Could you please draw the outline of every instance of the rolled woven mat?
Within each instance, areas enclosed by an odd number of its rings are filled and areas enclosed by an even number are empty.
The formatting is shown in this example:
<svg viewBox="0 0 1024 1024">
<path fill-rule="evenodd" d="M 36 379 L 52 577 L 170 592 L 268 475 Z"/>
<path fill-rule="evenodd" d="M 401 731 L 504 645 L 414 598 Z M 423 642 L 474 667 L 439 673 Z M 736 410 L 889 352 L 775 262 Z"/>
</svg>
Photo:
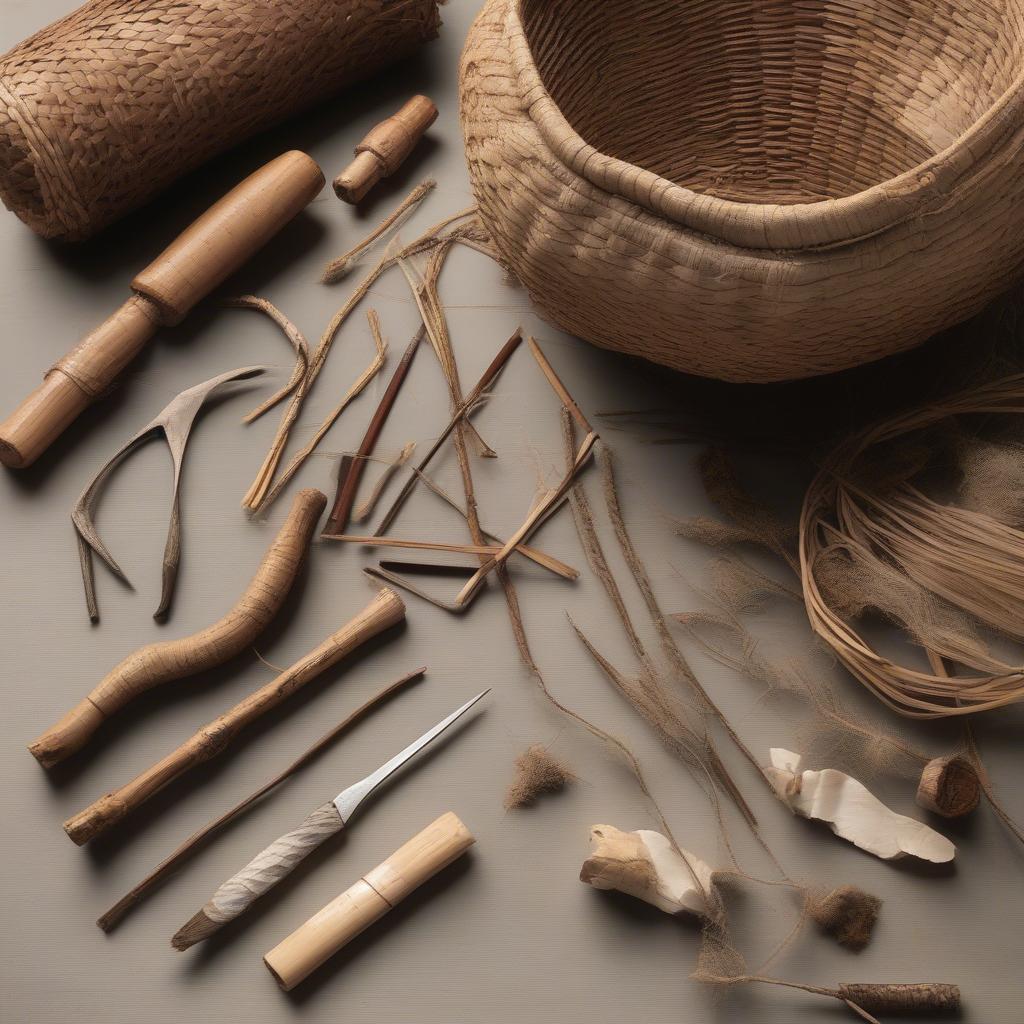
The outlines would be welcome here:
<svg viewBox="0 0 1024 1024">
<path fill-rule="evenodd" d="M 438 0 L 92 0 L 63 19 L 43 29 L 0 58 L 0 199 L 37 233 L 48 238 L 82 240 L 152 197 L 180 176 L 238 142 L 411 53 L 438 34 Z"/>
</svg>

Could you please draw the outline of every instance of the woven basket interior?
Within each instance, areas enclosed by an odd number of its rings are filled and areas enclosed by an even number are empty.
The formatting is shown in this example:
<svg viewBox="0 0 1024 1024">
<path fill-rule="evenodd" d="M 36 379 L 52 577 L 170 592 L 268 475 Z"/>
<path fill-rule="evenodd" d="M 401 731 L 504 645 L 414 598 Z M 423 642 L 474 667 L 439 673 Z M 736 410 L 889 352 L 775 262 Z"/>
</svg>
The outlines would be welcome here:
<svg viewBox="0 0 1024 1024">
<path fill-rule="evenodd" d="M 523 28 L 541 80 L 573 129 L 588 143 L 609 156 L 634 164 L 694 191 L 740 202 L 794 204 L 849 196 L 913 168 L 951 145 L 993 105 L 1024 69 L 1024 0 L 672 0 L 521 0 Z"/>
</svg>

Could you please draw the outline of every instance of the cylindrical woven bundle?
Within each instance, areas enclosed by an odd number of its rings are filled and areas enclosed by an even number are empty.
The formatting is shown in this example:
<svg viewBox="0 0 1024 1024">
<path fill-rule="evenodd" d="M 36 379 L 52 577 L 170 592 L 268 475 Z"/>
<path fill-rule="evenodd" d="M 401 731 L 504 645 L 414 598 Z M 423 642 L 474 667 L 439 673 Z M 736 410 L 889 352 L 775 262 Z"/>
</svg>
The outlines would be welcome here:
<svg viewBox="0 0 1024 1024">
<path fill-rule="evenodd" d="M 841 998 L 852 1001 L 871 1014 L 925 1014 L 929 1015 L 958 1013 L 961 1006 L 959 986 L 943 983 L 882 984 L 869 983 L 865 984 L 841 984 L 838 989 Z"/>
<path fill-rule="evenodd" d="M 701 375 L 739 381 L 789 380 L 838 370 L 912 347 L 944 327 L 965 319 L 1024 272 L 1024 0 L 545 0 L 489 0 L 469 33 L 461 66 L 461 113 L 471 176 L 481 215 L 502 257 L 548 320 L 596 344 Z"/>
<path fill-rule="evenodd" d="M 234 144 L 411 53 L 438 33 L 438 0 L 92 0 L 68 16 L 40 31 L 0 58 L 0 199 L 35 231 L 46 238 L 83 239 L 154 196 L 181 175 Z"/>
</svg>

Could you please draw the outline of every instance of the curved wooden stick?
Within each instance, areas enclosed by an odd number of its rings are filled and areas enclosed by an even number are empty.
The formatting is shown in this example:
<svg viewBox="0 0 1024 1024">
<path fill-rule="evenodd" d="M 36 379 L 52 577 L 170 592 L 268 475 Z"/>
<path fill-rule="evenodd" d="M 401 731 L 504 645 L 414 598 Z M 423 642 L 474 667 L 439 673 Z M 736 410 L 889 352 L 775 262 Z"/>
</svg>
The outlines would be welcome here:
<svg viewBox="0 0 1024 1024">
<path fill-rule="evenodd" d="M 142 692 L 222 664 L 251 644 L 279 610 L 296 579 L 318 521 L 326 505 L 326 496 L 316 489 L 306 489 L 297 494 L 292 509 L 242 597 L 227 614 L 207 628 L 188 637 L 151 644 L 134 652 L 117 665 L 80 703 L 30 745 L 29 750 L 44 767 L 51 767 L 83 747 L 106 719 Z"/>
<path fill-rule="evenodd" d="M 361 613 L 275 679 L 196 732 L 192 737 L 131 782 L 99 799 L 63 824 L 65 831 L 76 844 L 81 845 L 103 833 L 188 770 L 213 758 L 222 752 L 242 729 L 280 704 L 307 683 L 373 637 L 405 618 L 405 604 L 394 591 L 384 587 Z"/>
</svg>

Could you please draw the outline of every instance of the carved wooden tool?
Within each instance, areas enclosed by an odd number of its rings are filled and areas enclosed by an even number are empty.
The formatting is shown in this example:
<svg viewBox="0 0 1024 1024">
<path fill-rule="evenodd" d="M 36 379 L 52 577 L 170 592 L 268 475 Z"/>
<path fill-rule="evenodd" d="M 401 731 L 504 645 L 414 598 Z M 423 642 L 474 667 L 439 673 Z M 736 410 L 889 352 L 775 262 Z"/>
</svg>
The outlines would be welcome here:
<svg viewBox="0 0 1024 1024">
<path fill-rule="evenodd" d="M 299 826 L 278 839 L 254 858 L 240 871 L 221 886 L 210 900 L 171 938 L 174 948 L 184 950 L 207 938 L 246 911 L 254 902 L 291 873 L 300 862 L 328 839 L 346 827 L 357 809 L 372 792 L 412 757 L 439 736 L 490 691 L 486 690 L 474 697 L 396 755 L 372 774 L 344 790 L 331 801 L 313 811 Z"/>
<path fill-rule="evenodd" d="M 355 937 L 397 905 L 420 886 L 467 851 L 476 840 L 455 813 L 446 812 L 297 929 L 264 957 L 263 961 L 285 991 L 291 990 Z"/>
<path fill-rule="evenodd" d="M 0 427 L 0 462 L 9 467 L 24 468 L 36 461 L 82 411 L 100 397 L 161 326 L 177 324 L 203 298 L 243 264 L 317 195 L 325 181 L 319 166 L 303 152 L 290 151 L 266 164 L 217 202 L 179 236 L 151 265 L 137 275 L 131 284 L 133 295 L 108 319 L 98 326 L 47 372 L 42 383 Z"/>
<path fill-rule="evenodd" d="M 242 729 L 275 708 L 310 681 L 373 637 L 405 618 L 405 604 L 394 591 L 384 587 L 361 613 L 275 679 L 205 726 L 179 747 L 130 783 L 96 801 L 64 824 L 65 831 L 76 844 L 82 845 L 106 831 L 186 771 L 213 758 L 224 750 Z"/>
<path fill-rule="evenodd" d="M 326 496 L 316 489 L 305 489 L 296 495 L 291 509 L 244 593 L 227 613 L 205 628 L 186 637 L 144 645 L 119 662 L 78 704 L 28 746 L 31 753 L 46 768 L 54 766 L 86 745 L 104 721 L 143 693 L 221 665 L 253 644 L 281 607 L 298 577 L 318 520 L 327 502 Z"/>
<path fill-rule="evenodd" d="M 422 95 L 416 95 L 406 102 L 398 112 L 375 126 L 355 149 L 356 157 L 334 180 L 333 186 L 338 198 L 355 205 L 382 179 L 394 173 L 406 159 L 425 132 L 438 116 L 437 108 L 430 99 Z"/>
</svg>

